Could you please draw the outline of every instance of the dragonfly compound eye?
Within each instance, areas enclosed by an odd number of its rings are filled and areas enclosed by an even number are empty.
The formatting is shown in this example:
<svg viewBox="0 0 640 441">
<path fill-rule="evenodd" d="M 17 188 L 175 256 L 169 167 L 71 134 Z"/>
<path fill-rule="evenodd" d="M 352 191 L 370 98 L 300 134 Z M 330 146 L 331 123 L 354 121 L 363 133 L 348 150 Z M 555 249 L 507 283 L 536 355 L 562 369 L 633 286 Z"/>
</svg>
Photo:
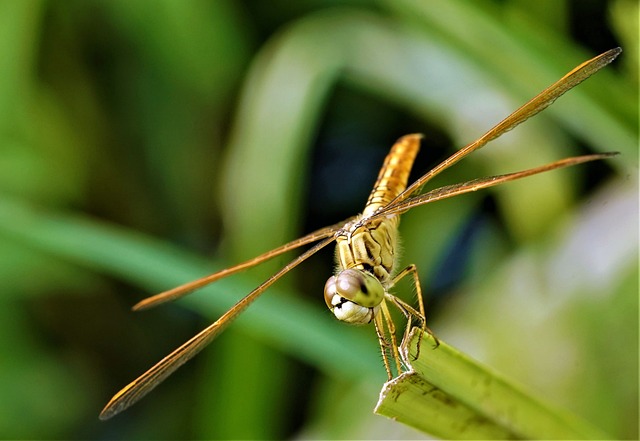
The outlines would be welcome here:
<svg viewBox="0 0 640 441">
<path fill-rule="evenodd" d="M 349 269 L 341 272 L 336 276 L 332 276 L 325 285 L 324 295 L 327 305 L 338 319 L 354 324 L 365 324 L 370 322 L 374 317 L 378 307 L 384 296 L 384 289 L 379 281 L 371 275 L 362 271 L 355 269 Z"/>
<path fill-rule="evenodd" d="M 325 285 L 324 292 L 324 297 L 326 304 L 329 309 L 333 310 L 335 305 L 333 304 L 334 298 L 339 297 L 337 293 L 335 284 L 336 276 L 331 276 L 327 281 Z"/>
</svg>

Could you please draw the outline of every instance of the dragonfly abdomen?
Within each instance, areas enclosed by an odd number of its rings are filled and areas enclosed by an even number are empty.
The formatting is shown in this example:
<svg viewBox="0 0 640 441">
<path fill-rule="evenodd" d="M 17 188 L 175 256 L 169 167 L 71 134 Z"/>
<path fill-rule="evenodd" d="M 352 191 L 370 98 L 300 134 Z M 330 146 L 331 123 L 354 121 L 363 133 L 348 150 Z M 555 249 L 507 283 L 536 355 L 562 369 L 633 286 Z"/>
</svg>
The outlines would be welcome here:
<svg viewBox="0 0 640 441">
<path fill-rule="evenodd" d="M 402 137 L 393 145 L 384 162 L 364 210 L 359 219 L 352 222 L 341 234 L 336 237 L 336 248 L 337 262 L 341 270 L 355 268 L 365 271 L 373 275 L 383 284 L 390 280 L 396 258 L 395 253 L 397 245 L 399 217 L 396 215 L 375 220 L 371 222 L 364 222 L 367 218 L 392 201 L 406 189 L 410 171 L 420 146 L 421 134 L 410 134 Z"/>
<path fill-rule="evenodd" d="M 362 214 L 365 218 L 375 213 L 376 211 L 385 206 L 403 192 L 407 187 L 409 175 L 415 159 L 420 147 L 421 134 L 410 134 L 402 137 L 394 144 L 386 158 L 380 171 L 376 182 L 367 202 Z"/>
</svg>

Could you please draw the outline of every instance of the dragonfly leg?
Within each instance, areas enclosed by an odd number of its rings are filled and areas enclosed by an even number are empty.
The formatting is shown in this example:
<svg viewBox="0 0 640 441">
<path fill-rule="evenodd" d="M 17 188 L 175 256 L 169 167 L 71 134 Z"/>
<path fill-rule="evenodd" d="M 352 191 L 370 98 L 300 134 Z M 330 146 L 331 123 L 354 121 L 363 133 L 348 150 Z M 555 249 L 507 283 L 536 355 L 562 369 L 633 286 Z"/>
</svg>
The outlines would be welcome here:
<svg viewBox="0 0 640 441">
<path fill-rule="evenodd" d="M 403 278 L 409 274 L 411 274 L 416 292 L 416 296 L 418 301 L 419 307 L 419 314 L 413 308 L 409 307 L 409 311 L 417 318 L 422 322 L 421 328 L 426 329 L 426 316 L 422 291 L 416 265 L 414 264 L 410 264 L 396 275 L 392 280 L 392 287 Z"/>
<path fill-rule="evenodd" d="M 392 380 L 393 376 L 388 358 L 387 351 L 389 344 L 385 337 L 384 332 L 384 325 L 381 313 L 375 316 L 374 323 L 376 332 L 379 342 L 384 365 L 388 376 L 388 380 Z"/>
<path fill-rule="evenodd" d="M 381 304 L 381 308 L 383 319 L 387 326 L 387 330 L 390 337 L 391 352 L 395 362 L 398 375 L 403 371 L 402 364 L 399 352 L 396 336 L 396 329 L 389 310 L 387 305 L 384 300 Z"/>
<path fill-rule="evenodd" d="M 393 286 L 407 275 L 411 274 L 415 288 L 419 307 L 419 311 L 397 297 L 389 294 L 389 298 L 395 305 L 405 316 L 408 322 L 404 332 L 403 341 L 407 339 L 411 329 L 411 325 L 414 318 L 418 320 L 420 324 L 420 328 L 434 337 L 436 344 L 435 349 L 439 344 L 438 339 L 426 325 L 426 316 L 423 296 L 418 273 L 417 268 L 415 264 L 411 264 L 398 273 L 392 280 L 391 286 Z M 419 351 L 421 346 L 419 340 L 418 345 L 418 351 L 415 358 L 417 359 L 419 355 Z"/>
<path fill-rule="evenodd" d="M 375 316 L 374 323 L 380 346 L 384 364 L 390 381 L 394 377 L 391 360 L 389 360 L 392 356 L 395 363 L 395 369 L 398 375 L 403 372 L 403 368 L 396 337 L 396 329 L 386 302 L 382 301 L 379 313 Z"/>
</svg>

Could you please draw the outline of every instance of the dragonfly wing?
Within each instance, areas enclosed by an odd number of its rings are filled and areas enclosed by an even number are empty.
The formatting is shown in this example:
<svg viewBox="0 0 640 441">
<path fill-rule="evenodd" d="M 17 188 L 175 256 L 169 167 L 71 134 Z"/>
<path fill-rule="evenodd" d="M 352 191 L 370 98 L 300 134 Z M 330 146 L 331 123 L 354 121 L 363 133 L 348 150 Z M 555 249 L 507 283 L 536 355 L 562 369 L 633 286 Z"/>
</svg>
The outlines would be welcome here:
<svg viewBox="0 0 640 441">
<path fill-rule="evenodd" d="M 617 151 L 608 153 L 596 154 L 567 158 L 537 167 L 517 172 L 476 179 L 462 183 L 440 187 L 420 195 L 403 201 L 390 204 L 367 220 L 372 220 L 381 217 L 403 213 L 414 207 L 463 194 L 498 185 L 507 182 L 519 179 L 552 170 L 568 167 L 586 162 L 604 159 L 617 155 Z"/>
<path fill-rule="evenodd" d="M 479 149 L 494 139 L 509 131 L 546 108 L 562 95 L 613 61 L 621 52 L 621 48 L 615 48 L 601 54 L 581 64 L 511 114 L 478 139 L 455 153 L 432 169 L 412 184 L 391 203 L 400 202 L 419 192 L 426 183 L 435 176 L 459 161 L 474 151 Z"/>
<path fill-rule="evenodd" d="M 114 396 L 105 407 L 100 414 L 99 419 L 105 420 L 110 418 L 131 406 L 142 398 L 182 365 L 193 357 L 215 338 L 234 317 L 227 317 L 227 324 L 218 320 L 182 345 L 167 356 L 138 378 L 125 387 Z"/>
<path fill-rule="evenodd" d="M 181 366 L 196 355 L 206 346 L 242 312 L 270 286 L 278 279 L 312 255 L 334 241 L 334 237 L 330 237 L 317 244 L 293 260 L 244 297 L 216 321 L 168 355 L 138 378 L 125 387 L 112 398 L 100 414 L 100 419 L 105 420 L 128 408 L 143 397 Z"/>
<path fill-rule="evenodd" d="M 351 219 L 320 229 L 244 262 L 174 288 L 146 298 L 134 305 L 132 309 L 136 311 L 147 309 L 169 301 L 175 300 L 184 296 L 196 290 L 223 278 L 254 266 L 289 251 L 308 244 L 328 237 L 332 235 Z"/>
</svg>

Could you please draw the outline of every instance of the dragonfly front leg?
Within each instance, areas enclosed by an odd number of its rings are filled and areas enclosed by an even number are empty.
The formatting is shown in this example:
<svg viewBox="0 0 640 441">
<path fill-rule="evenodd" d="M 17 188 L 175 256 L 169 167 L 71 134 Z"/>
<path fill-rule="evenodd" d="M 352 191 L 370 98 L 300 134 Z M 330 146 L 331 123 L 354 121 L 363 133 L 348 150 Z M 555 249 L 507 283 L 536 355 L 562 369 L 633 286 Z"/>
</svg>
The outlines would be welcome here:
<svg viewBox="0 0 640 441">
<path fill-rule="evenodd" d="M 399 351 L 396 336 L 396 329 L 389 310 L 387 304 L 383 301 L 380 306 L 380 311 L 376 316 L 374 322 L 385 366 L 389 380 L 393 379 L 393 372 L 389 358 L 389 353 L 393 357 L 395 364 L 395 368 L 398 375 L 403 371 L 402 362 Z"/>
<path fill-rule="evenodd" d="M 403 371 L 402 367 L 402 363 L 398 347 L 396 336 L 396 328 L 387 305 L 384 299 L 381 305 L 381 314 L 385 323 L 386 323 L 388 332 L 390 337 L 391 353 L 394 359 L 396 366 L 396 370 L 398 375 Z"/>
<path fill-rule="evenodd" d="M 380 313 L 375 316 L 374 321 L 375 328 L 379 343 L 381 351 L 383 361 L 388 378 L 389 381 L 393 378 L 393 374 L 391 368 L 388 358 L 387 352 L 389 344 L 384 334 L 384 325 L 382 315 Z"/>
</svg>

